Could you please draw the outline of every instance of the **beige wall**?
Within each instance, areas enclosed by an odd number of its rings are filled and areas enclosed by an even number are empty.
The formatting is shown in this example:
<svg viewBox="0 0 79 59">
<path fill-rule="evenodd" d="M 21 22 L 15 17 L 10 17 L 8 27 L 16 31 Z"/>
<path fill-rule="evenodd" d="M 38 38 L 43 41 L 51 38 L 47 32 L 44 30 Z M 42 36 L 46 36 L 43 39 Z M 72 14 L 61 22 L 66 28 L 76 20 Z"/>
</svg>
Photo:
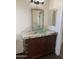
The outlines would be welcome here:
<svg viewBox="0 0 79 59">
<path fill-rule="evenodd" d="M 27 30 L 29 30 L 31 26 L 31 9 L 28 7 L 27 2 L 29 0 L 16 0 L 16 33 L 19 34 L 20 33 L 27 28 Z"/>
<path fill-rule="evenodd" d="M 16 53 L 20 53 L 23 52 L 23 39 L 22 41 L 23 38 L 21 36 L 22 31 L 25 31 L 23 30 L 27 31 L 31 29 L 31 10 L 27 4 L 28 0 L 16 0 Z"/>
<path fill-rule="evenodd" d="M 57 9 L 63 6 L 63 4 L 62 6 L 63 0 L 49 0 L 49 9 Z"/>
</svg>

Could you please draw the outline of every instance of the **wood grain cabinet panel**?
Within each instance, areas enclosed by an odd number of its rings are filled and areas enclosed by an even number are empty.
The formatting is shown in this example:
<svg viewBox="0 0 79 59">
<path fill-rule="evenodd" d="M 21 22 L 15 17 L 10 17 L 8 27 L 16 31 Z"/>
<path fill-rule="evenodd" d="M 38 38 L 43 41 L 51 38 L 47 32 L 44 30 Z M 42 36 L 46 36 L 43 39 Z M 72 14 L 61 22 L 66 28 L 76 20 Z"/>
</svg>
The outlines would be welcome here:
<svg viewBox="0 0 79 59">
<path fill-rule="evenodd" d="M 46 36 L 34 38 L 32 38 L 24 40 L 24 52 L 28 52 L 27 51 L 29 52 L 27 53 L 29 58 L 35 58 L 41 56 L 42 56 L 51 52 L 54 52 L 55 50 L 55 45 L 56 41 L 57 33 L 56 33 Z"/>
</svg>

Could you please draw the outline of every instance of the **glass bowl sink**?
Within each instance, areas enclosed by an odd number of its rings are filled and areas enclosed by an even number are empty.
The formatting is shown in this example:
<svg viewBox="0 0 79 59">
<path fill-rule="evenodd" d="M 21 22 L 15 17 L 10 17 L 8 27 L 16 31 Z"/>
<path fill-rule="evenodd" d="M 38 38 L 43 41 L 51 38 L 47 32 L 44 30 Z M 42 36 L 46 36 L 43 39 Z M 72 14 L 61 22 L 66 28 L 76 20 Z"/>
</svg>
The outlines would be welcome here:
<svg viewBox="0 0 79 59">
<path fill-rule="evenodd" d="M 45 33 L 49 30 L 47 29 L 40 29 L 33 32 L 37 33 L 41 33 L 39 34 Z"/>
</svg>

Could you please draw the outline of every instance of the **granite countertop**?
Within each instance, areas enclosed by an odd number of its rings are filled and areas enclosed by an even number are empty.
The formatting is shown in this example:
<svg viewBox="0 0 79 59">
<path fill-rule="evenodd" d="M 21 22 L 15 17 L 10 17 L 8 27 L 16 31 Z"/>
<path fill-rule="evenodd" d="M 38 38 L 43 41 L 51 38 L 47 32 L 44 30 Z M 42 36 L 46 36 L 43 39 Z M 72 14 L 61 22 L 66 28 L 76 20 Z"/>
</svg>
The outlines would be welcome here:
<svg viewBox="0 0 79 59">
<path fill-rule="evenodd" d="M 42 30 L 38 31 L 30 31 L 26 33 L 23 33 L 22 35 L 23 39 L 35 38 L 38 37 L 47 36 L 52 34 L 56 32 L 51 30 L 41 31 Z"/>
</svg>

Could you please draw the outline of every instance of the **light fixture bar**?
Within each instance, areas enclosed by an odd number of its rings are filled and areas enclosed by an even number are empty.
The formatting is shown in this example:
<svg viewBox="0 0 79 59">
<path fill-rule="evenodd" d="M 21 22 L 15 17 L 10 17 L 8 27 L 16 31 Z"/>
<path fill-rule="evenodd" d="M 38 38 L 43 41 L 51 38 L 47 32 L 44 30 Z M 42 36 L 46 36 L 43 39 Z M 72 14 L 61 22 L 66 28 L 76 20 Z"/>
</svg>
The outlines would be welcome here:
<svg viewBox="0 0 79 59">
<path fill-rule="evenodd" d="M 31 2 L 34 2 L 36 4 L 44 4 L 44 0 L 31 0 Z"/>
</svg>

